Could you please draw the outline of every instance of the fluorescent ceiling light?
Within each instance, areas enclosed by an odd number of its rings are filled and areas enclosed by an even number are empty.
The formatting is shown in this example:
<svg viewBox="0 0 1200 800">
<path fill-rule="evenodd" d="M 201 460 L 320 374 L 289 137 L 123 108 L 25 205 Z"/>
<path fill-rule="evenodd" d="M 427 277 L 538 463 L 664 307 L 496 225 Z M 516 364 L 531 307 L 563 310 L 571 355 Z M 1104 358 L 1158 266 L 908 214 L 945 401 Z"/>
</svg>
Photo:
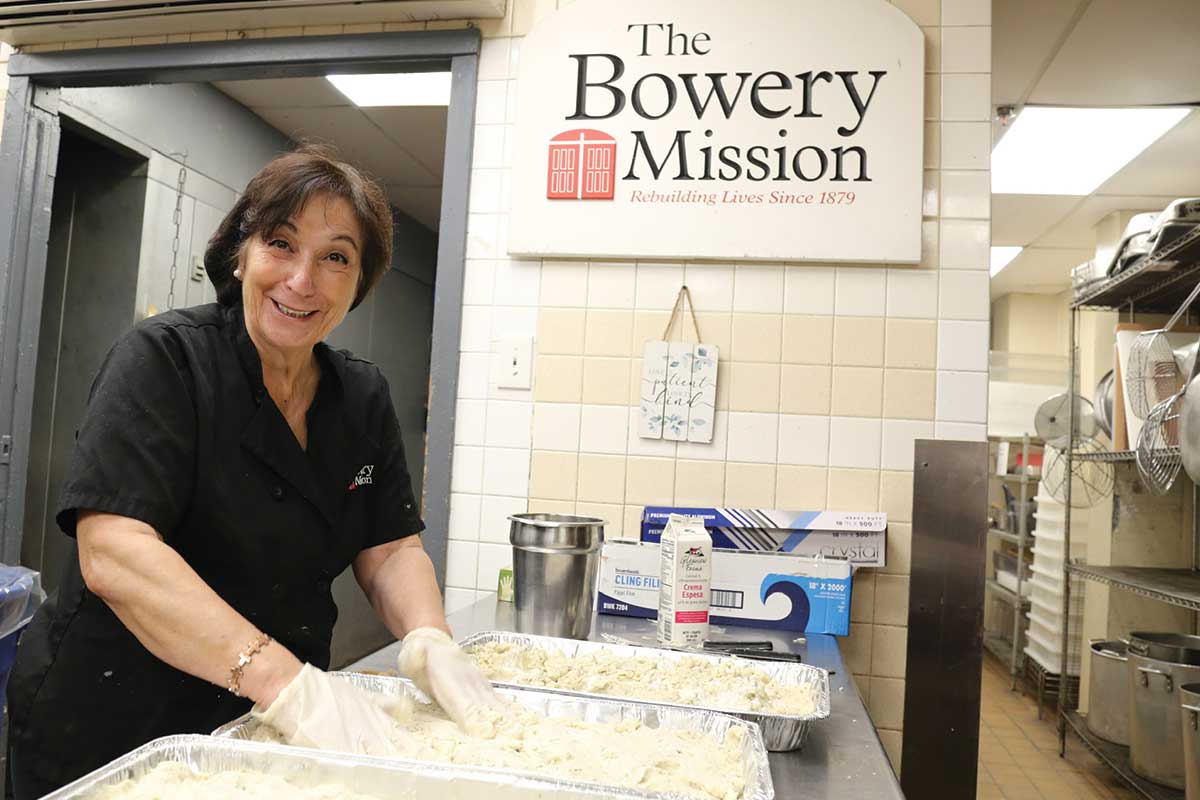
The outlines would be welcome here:
<svg viewBox="0 0 1200 800">
<path fill-rule="evenodd" d="M 1129 108 L 1125 109 L 1038 107 L 1025 107 L 992 152 L 992 192 L 998 194 L 1043 194 L 1087 196 L 1189 114 L 1189 108 Z"/>
<path fill-rule="evenodd" d="M 990 256 L 990 274 L 993 278 L 1008 265 L 1023 249 L 1023 247 L 1017 246 L 992 246 Z"/>
<path fill-rule="evenodd" d="M 377 74 L 327 75 L 327 80 L 356 105 L 360 107 L 403 106 L 448 106 L 451 89 L 451 72 L 418 72 L 417 73 Z"/>
</svg>

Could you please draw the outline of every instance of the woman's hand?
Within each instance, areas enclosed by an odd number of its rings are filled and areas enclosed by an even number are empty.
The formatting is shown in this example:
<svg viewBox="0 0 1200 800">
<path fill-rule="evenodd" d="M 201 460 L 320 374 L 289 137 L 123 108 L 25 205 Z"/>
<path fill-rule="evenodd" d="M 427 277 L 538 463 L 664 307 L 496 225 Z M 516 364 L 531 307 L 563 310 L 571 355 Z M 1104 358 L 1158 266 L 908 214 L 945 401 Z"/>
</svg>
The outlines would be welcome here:
<svg viewBox="0 0 1200 800">
<path fill-rule="evenodd" d="M 412 631 L 404 638 L 398 658 L 398 672 L 411 679 L 425 693 L 437 702 L 452 720 L 466 731 L 474 710 L 499 707 L 502 703 L 490 683 L 461 648 L 441 629 L 423 627 Z"/>
<path fill-rule="evenodd" d="M 256 705 L 252 713 L 259 720 L 270 725 L 282 734 L 287 744 L 340 752 L 383 756 L 414 755 L 421 745 L 402 726 L 403 720 L 412 714 L 412 700 L 406 697 L 388 697 L 363 690 L 342 679 L 305 663 L 299 672 L 266 708 Z"/>
</svg>

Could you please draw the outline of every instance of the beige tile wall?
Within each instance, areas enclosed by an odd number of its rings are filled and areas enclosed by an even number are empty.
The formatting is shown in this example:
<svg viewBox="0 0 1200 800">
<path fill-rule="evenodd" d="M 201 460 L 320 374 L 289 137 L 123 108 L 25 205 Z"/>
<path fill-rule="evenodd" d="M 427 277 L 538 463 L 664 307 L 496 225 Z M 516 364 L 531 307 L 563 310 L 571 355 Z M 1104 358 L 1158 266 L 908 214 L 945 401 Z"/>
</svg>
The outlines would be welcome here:
<svg viewBox="0 0 1200 800">
<path fill-rule="evenodd" d="M 471 199 L 447 577 L 447 606 L 459 607 L 495 586 L 496 571 L 510 560 L 504 516 L 520 510 L 587 513 L 610 520 L 609 533 L 636 535 L 643 503 L 722 504 L 806 509 L 881 510 L 889 514 L 888 567 L 856 575 L 850 636 L 843 640 L 844 656 L 894 764 L 900 765 L 912 503 L 912 440 L 924 437 L 980 439 L 985 435 L 988 299 L 991 0 L 894 0 L 927 34 L 923 259 L 918 270 L 781 265 L 522 261 L 506 257 L 507 196 Z M 477 26 L 483 32 L 474 167 L 476 185 L 508 185 L 521 39 L 536 22 L 572 0 L 512 0 L 503 20 L 295 27 L 72 43 L 76 47 Z M 686 281 L 695 296 L 703 338 L 721 348 L 716 436 L 712 445 L 658 443 L 635 437 L 636 389 L 643 341 L 660 337 L 679 286 Z M 534 390 L 526 392 L 498 389 L 492 376 L 491 342 L 515 334 L 533 336 L 537 341 Z"/>
</svg>

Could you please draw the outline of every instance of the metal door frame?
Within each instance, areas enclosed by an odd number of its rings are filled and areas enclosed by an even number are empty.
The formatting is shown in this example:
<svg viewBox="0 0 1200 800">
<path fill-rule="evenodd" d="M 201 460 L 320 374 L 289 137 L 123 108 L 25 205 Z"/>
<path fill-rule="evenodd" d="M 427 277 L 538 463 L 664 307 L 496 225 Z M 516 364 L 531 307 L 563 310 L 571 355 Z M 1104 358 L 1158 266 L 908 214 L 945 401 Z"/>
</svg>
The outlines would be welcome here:
<svg viewBox="0 0 1200 800">
<path fill-rule="evenodd" d="M 431 351 L 423 515 L 429 530 L 422 536 L 441 585 L 445 575 L 455 402 L 457 389 L 468 202 L 480 36 L 475 29 L 189 43 L 13 55 L 8 63 L 9 81 L 0 146 L 0 561 L 16 565 L 20 556 L 33 402 L 33 390 L 54 172 L 58 151 L 58 89 L 66 87 L 302 77 L 338 72 L 367 72 L 451 70 L 452 94 L 448 110 Z"/>
</svg>

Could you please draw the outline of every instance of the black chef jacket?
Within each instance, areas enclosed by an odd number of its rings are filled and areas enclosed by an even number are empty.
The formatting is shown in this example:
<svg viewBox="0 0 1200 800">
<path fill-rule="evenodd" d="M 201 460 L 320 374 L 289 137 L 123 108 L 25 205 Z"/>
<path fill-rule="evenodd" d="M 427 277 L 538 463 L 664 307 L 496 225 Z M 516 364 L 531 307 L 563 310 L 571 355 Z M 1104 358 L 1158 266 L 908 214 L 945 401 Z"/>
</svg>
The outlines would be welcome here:
<svg viewBox="0 0 1200 800">
<path fill-rule="evenodd" d="M 78 509 L 93 509 L 142 520 L 152 526 L 227 603 L 303 660 L 327 669 L 336 610 L 329 587 L 360 551 L 422 530 L 386 380 L 373 364 L 320 344 L 315 348 L 322 374 L 308 417 L 308 449 L 303 450 L 264 387 L 259 356 L 245 329 L 242 307 L 212 304 L 159 315 L 140 323 L 113 346 L 95 381 L 62 494 L 57 523 L 73 537 Z M 207 733 L 249 709 L 249 702 L 154 658 L 82 580 L 77 553 L 67 566 L 57 595 L 41 608 L 23 635 L 8 689 L 15 789 L 33 797 L 75 778 L 156 737 L 185 732 Z"/>
</svg>

